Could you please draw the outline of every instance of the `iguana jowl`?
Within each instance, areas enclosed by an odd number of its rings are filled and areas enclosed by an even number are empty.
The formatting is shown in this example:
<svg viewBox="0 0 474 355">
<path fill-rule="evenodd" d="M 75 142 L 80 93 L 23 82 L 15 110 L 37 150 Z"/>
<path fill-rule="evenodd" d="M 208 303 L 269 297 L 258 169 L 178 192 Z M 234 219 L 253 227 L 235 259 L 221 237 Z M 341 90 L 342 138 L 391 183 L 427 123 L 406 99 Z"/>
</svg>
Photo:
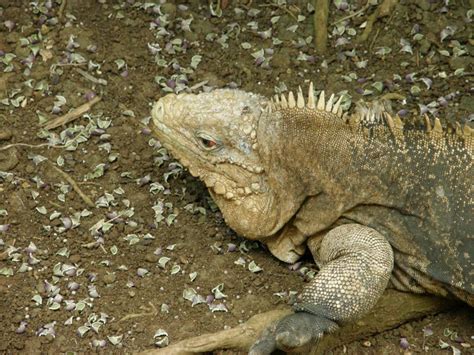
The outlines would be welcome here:
<svg viewBox="0 0 474 355">
<path fill-rule="evenodd" d="M 427 293 L 458 298 L 474 306 L 474 230 L 473 157 L 474 135 L 471 128 L 458 126 L 454 131 L 443 131 L 437 118 L 432 125 L 427 117 L 424 129 L 406 129 L 398 116 L 392 117 L 381 104 L 360 105 L 352 115 L 343 114 L 333 96 L 326 101 L 323 91 L 316 101 L 311 83 L 306 101 L 300 89 L 297 95 L 277 96 L 273 100 L 239 90 L 219 89 L 209 93 L 168 95 L 160 99 L 151 111 L 159 140 L 190 172 L 205 183 L 229 226 L 246 238 L 262 240 L 276 257 L 287 262 L 294 262 L 309 248 L 321 270 L 303 291 L 298 302 L 294 306 L 296 313 L 284 319 L 251 348 L 253 353 L 270 353 L 274 348 L 289 349 L 318 338 L 325 332 L 335 329 L 342 322 L 357 319 L 373 307 L 387 286 L 410 292 Z"/>
</svg>

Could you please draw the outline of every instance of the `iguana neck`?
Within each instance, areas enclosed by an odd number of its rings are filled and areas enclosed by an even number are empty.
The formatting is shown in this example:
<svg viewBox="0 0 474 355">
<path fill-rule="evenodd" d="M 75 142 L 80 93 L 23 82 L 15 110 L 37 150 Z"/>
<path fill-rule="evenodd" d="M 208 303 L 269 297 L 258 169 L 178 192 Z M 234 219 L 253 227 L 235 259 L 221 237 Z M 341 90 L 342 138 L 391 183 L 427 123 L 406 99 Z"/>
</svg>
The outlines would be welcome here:
<svg viewBox="0 0 474 355">
<path fill-rule="evenodd" d="M 457 176 L 466 176 L 462 171 L 472 166 L 472 141 L 464 141 L 451 134 L 438 133 L 429 135 L 422 130 L 404 131 L 400 130 L 395 136 L 388 126 L 381 124 L 368 128 L 361 124 L 352 125 L 337 116 L 323 112 L 293 109 L 291 113 L 285 112 L 279 116 L 267 121 L 266 142 L 262 145 L 270 147 L 265 153 L 271 166 L 270 173 L 276 175 L 275 180 L 284 182 L 285 188 L 312 196 L 322 193 L 333 194 L 337 200 L 345 201 L 347 209 L 359 204 L 376 204 L 403 210 L 407 205 L 407 199 L 413 199 L 413 194 L 422 191 L 427 194 L 436 194 L 435 190 L 445 188 L 454 189 L 456 185 L 469 183 L 464 181 L 457 181 Z M 420 196 L 420 200 L 427 199 Z"/>
<path fill-rule="evenodd" d="M 284 182 L 283 189 L 296 191 L 311 196 L 323 193 L 339 195 L 343 194 L 348 204 L 369 203 L 379 203 L 379 200 L 389 203 L 397 203 L 393 201 L 387 201 L 388 196 L 383 193 L 392 183 L 393 175 L 390 170 L 398 159 L 396 155 L 404 153 L 395 146 L 396 142 L 390 136 L 390 131 L 384 127 L 368 129 L 360 127 L 352 127 L 337 116 L 327 115 L 327 112 L 308 111 L 302 110 L 295 111 L 290 115 L 286 114 L 279 119 L 268 120 L 266 130 L 266 142 L 262 145 L 268 147 L 265 153 L 271 167 L 270 172 L 278 177 L 274 180 Z"/>
</svg>

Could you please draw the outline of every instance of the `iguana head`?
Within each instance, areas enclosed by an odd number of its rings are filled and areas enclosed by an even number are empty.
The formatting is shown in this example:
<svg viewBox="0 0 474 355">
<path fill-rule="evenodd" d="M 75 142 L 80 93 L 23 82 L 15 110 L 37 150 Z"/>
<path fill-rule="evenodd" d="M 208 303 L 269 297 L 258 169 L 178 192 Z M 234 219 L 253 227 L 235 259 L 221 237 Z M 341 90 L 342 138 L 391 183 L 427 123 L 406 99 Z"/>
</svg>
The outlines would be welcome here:
<svg viewBox="0 0 474 355">
<path fill-rule="evenodd" d="M 261 239 L 274 233 L 283 226 L 294 213 L 298 204 L 280 193 L 281 188 L 272 186 L 277 178 L 269 176 L 270 163 L 268 156 L 260 148 L 262 129 L 260 122 L 270 115 L 271 102 L 266 98 L 239 90 L 218 89 L 209 93 L 168 95 L 156 102 L 152 110 L 153 121 L 155 132 L 163 145 L 186 167 L 192 175 L 199 178 L 204 182 L 222 213 L 228 225 L 240 234 L 248 238 Z M 288 200 L 281 203 L 282 198 Z"/>
</svg>

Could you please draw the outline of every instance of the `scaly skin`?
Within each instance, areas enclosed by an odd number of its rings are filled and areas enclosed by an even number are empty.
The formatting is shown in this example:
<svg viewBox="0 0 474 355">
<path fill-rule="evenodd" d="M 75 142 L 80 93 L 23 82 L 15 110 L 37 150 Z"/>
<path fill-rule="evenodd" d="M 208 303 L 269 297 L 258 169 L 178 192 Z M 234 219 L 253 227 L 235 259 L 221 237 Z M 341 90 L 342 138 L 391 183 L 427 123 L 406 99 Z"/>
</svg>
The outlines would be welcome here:
<svg viewBox="0 0 474 355">
<path fill-rule="evenodd" d="M 217 90 L 197 95 L 167 95 L 155 104 L 152 114 L 158 138 L 191 173 L 204 181 L 229 226 L 245 237 L 265 242 L 273 254 L 285 262 L 294 262 L 309 248 L 321 271 L 303 291 L 294 307 L 296 313 L 287 317 L 262 337 L 250 351 L 254 354 L 266 354 L 275 349 L 293 349 L 316 340 L 324 333 L 337 328 L 337 324 L 359 318 L 372 308 L 387 286 L 410 292 L 427 293 L 458 298 L 474 306 L 473 180 L 473 133 L 469 127 L 460 127 L 453 133 L 443 132 L 437 118 L 433 128 L 427 119 L 425 130 L 406 130 L 398 117 L 392 118 L 380 104 L 361 106 L 350 116 L 342 113 L 331 97 L 327 103 L 322 93 L 316 105 L 311 84 L 307 102 L 299 91 L 296 100 L 292 94 L 271 101 L 263 97 L 237 90 Z"/>
</svg>

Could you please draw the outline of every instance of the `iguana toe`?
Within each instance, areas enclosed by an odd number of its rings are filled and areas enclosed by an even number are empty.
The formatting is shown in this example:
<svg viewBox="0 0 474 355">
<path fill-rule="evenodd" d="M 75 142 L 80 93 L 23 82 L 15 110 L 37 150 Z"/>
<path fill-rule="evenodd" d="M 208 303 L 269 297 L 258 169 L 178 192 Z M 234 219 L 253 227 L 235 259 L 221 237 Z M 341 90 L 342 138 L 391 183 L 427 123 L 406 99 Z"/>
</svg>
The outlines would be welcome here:
<svg viewBox="0 0 474 355">
<path fill-rule="evenodd" d="M 298 312 L 282 319 L 277 325 L 275 330 L 268 332 L 252 346 L 250 354 L 254 355 L 269 354 L 276 349 L 290 352 L 295 351 L 300 351 L 309 345 L 313 344 L 319 340 L 324 334 L 334 330 L 338 327 L 336 323 L 326 318 L 305 312 Z"/>
</svg>

